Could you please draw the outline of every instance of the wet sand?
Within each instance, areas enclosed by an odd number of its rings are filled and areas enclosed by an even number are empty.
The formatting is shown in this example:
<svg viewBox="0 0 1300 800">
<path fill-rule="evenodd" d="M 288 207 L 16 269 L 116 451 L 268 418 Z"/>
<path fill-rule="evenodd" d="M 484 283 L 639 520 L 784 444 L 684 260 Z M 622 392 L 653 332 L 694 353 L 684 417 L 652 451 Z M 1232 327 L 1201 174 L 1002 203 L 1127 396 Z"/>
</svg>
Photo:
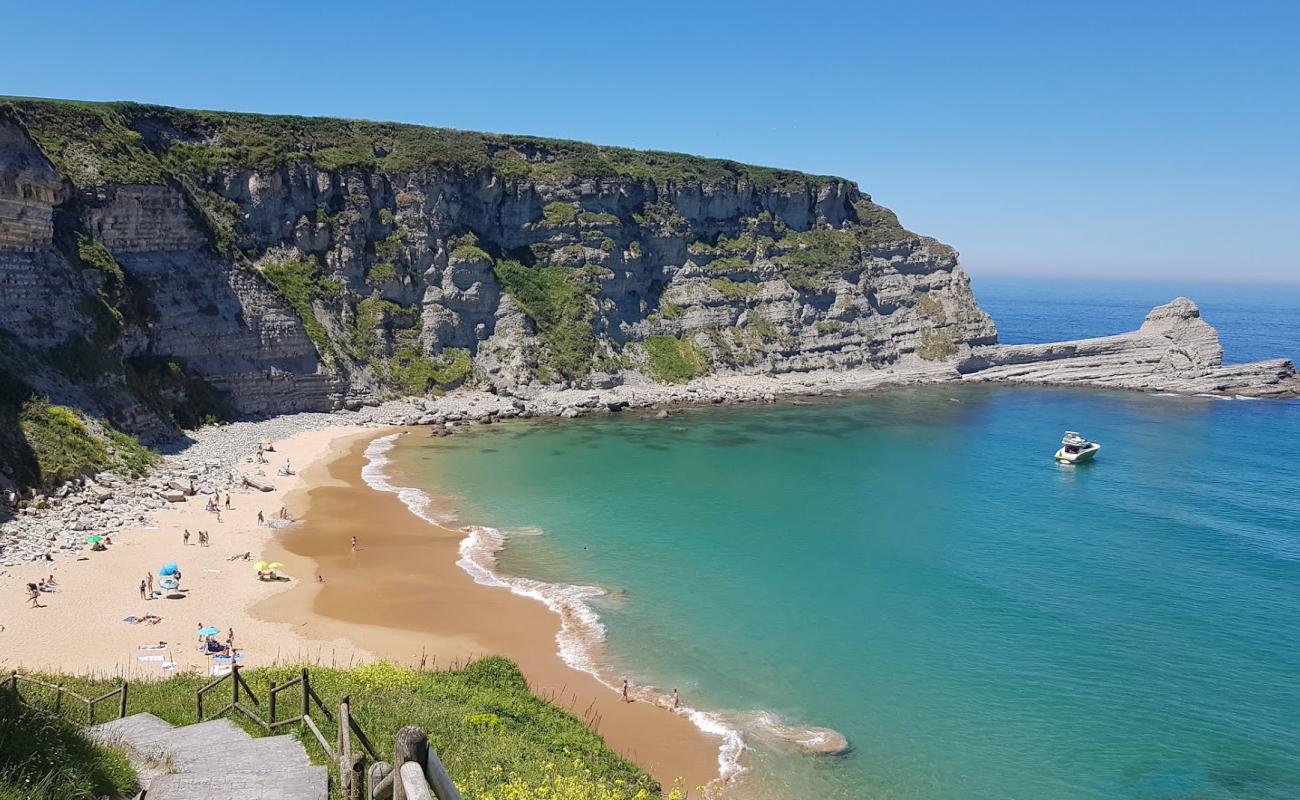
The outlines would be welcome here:
<svg viewBox="0 0 1300 800">
<path fill-rule="evenodd" d="M 291 625 L 297 638 L 322 641 L 345 639 L 382 658 L 401 664 L 444 667 L 485 655 L 505 655 L 518 663 L 535 693 L 567 708 L 592 726 L 613 749 L 634 761 L 667 786 L 680 777 L 691 790 L 718 778 L 718 739 L 699 730 L 686 718 L 645 700 L 629 703 L 596 679 L 565 664 L 555 649 L 561 619 L 539 602 L 511 593 L 508 589 L 478 585 L 457 563 L 461 530 L 435 525 L 414 515 L 394 494 L 373 490 L 361 478 L 365 446 L 383 433 L 349 441 L 347 453 L 304 470 L 307 489 L 289 495 L 288 506 L 301 522 L 280 532 L 268 554 L 304 579 L 292 589 L 262 600 L 253 610 L 254 616 Z M 353 535 L 359 537 L 356 551 L 350 546 Z"/>
</svg>

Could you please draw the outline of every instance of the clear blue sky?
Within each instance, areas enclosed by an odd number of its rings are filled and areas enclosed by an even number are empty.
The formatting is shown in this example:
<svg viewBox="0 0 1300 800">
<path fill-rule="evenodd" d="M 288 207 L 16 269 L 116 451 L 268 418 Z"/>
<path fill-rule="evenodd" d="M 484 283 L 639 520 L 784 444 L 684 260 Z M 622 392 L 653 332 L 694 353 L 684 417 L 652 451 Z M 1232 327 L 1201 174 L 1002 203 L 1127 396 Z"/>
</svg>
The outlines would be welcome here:
<svg viewBox="0 0 1300 800">
<path fill-rule="evenodd" d="M 1300 280 L 1300 2 L 879 2 L 496 2 L 227 2 L 212 4 L 165 2 L 10 2 L 5 3 L 0 93 L 91 99 L 128 99 L 191 107 L 371 118 L 553 136 L 710 155 L 849 177 L 900 215 L 905 225 L 956 245 L 972 273 Z"/>
</svg>

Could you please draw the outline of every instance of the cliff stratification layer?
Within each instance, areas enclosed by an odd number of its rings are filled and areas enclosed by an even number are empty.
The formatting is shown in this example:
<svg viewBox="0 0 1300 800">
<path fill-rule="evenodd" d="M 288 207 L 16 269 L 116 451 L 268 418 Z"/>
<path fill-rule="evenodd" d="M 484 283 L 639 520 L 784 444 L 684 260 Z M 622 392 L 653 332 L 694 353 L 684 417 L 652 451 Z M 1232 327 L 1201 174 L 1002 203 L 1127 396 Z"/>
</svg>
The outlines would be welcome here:
<svg viewBox="0 0 1300 800">
<path fill-rule="evenodd" d="M 557 385 L 610 386 L 629 379 L 679 383 L 704 374 L 884 367 L 916 359 L 945 360 L 996 341 L 994 325 L 977 306 L 952 248 L 908 231 L 850 181 L 666 153 L 641 152 L 569 142 L 379 123 L 186 111 L 125 103 L 94 104 L 14 99 L 0 107 L 0 325 L 20 347 L 56 369 L 30 375 L 45 390 L 98 388 L 77 399 L 140 429 L 153 411 L 165 427 L 178 414 L 206 414 L 191 395 L 218 397 L 235 414 L 332 408 L 471 382 L 506 389 Z"/>
</svg>

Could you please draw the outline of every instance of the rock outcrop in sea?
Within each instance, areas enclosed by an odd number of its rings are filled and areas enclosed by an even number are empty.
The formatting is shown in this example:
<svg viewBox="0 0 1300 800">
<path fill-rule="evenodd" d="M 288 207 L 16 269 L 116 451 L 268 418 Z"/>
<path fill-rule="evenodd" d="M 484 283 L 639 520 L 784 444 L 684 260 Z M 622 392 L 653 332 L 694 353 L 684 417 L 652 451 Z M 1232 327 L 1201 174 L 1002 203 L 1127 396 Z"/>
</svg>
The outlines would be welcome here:
<svg viewBox="0 0 1300 800">
<path fill-rule="evenodd" d="M 980 347 L 957 364 L 957 371 L 968 380 L 1090 386 L 1179 393 L 1253 397 L 1292 397 L 1300 394 L 1300 379 L 1292 362 L 1283 358 L 1243 364 L 1224 364 L 1224 353 L 1217 331 L 1200 316 L 1199 308 L 1191 299 L 1181 297 L 1153 309 L 1137 331 L 1111 336 L 1046 344 Z"/>
</svg>

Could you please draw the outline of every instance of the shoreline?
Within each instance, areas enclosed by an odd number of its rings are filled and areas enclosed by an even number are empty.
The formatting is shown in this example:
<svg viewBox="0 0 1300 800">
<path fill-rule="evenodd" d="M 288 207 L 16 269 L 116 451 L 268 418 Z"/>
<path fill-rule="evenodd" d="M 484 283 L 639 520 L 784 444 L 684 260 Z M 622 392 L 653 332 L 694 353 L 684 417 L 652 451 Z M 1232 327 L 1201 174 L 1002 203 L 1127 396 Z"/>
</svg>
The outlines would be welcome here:
<svg viewBox="0 0 1300 800">
<path fill-rule="evenodd" d="M 726 781 L 719 752 L 720 735 L 707 734 L 687 713 L 673 713 L 648 692 L 633 692 L 633 703 L 625 703 L 609 684 L 567 662 L 556 644 L 567 624 L 564 611 L 526 595 L 476 579 L 464 565 L 465 542 L 474 536 L 472 527 L 458 527 L 445 503 L 411 489 L 405 498 L 381 476 L 383 453 L 401 433 L 377 433 L 350 441 L 346 454 L 314 465 L 308 487 L 289 497 L 290 509 L 303 509 L 300 521 L 283 532 L 270 552 L 294 571 L 324 575 L 325 583 L 311 582 L 260 601 L 251 613 L 268 621 L 291 624 L 303 636 L 364 641 L 376 657 L 395 663 L 435 668 L 460 665 L 481 655 L 500 654 L 518 663 L 534 693 L 572 712 L 600 734 L 612 749 L 629 758 L 670 789 L 678 778 L 689 790 Z M 346 512 L 364 507 L 367 527 Z M 354 552 L 349 541 L 354 533 L 360 539 Z M 420 514 L 407 503 L 426 505 Z"/>
</svg>

